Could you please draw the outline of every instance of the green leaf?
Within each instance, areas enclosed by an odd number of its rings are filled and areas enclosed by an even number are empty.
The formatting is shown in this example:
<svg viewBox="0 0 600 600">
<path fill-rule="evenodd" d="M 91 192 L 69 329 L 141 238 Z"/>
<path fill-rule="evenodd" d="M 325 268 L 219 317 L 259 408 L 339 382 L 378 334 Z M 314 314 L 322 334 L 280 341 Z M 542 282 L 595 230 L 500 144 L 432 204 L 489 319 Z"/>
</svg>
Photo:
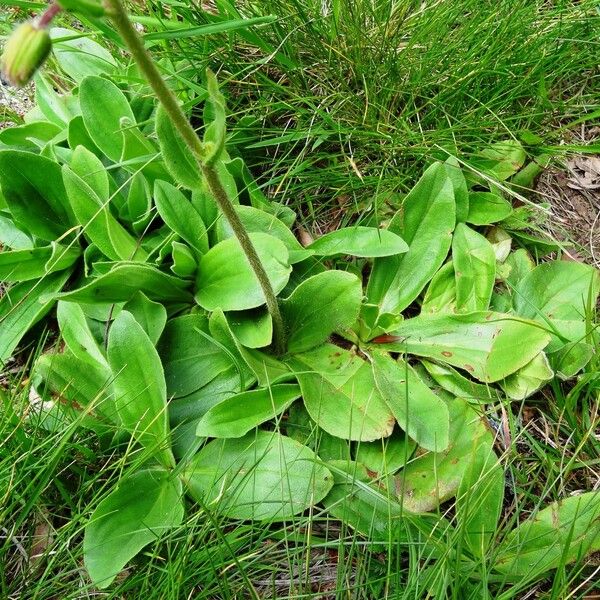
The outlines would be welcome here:
<svg viewBox="0 0 600 600">
<path fill-rule="evenodd" d="M 123 138 L 123 150 L 120 161 L 124 168 L 134 173 L 142 172 L 152 181 L 158 178 L 163 179 L 168 178 L 168 172 L 164 167 L 158 149 L 154 144 L 139 128 L 135 122 L 127 117 L 121 117 L 121 134 Z"/>
<path fill-rule="evenodd" d="M 91 331 L 85 315 L 82 309 L 78 304 L 70 302 L 59 301 L 57 307 L 57 317 L 60 329 L 61 335 L 70 351 L 80 360 L 86 363 L 97 364 L 109 371 L 109 366 L 105 357 Z"/>
<path fill-rule="evenodd" d="M 60 166 L 56 163 L 42 156 L 26 152 L 6 150 L 0 152 L 0 184 L 2 193 L 16 224 L 24 231 L 32 234 L 44 240 L 53 241 L 60 237 L 74 221 L 66 196 Z"/>
<path fill-rule="evenodd" d="M 427 289 L 421 305 L 421 314 L 456 313 L 456 281 L 453 261 L 450 261 L 441 267 L 431 280 Z"/>
<path fill-rule="evenodd" d="M 394 489 L 404 508 L 412 512 L 427 512 L 435 509 L 438 505 L 456 494 L 465 474 L 474 462 L 478 461 L 481 452 L 486 456 L 493 456 L 493 436 L 488 430 L 481 417 L 463 400 L 455 399 L 448 404 L 450 418 L 449 447 L 443 452 L 430 452 L 413 459 L 394 479 Z"/>
<path fill-rule="evenodd" d="M 574 377 L 588 364 L 595 354 L 595 348 L 590 344 L 583 342 L 570 342 L 559 350 L 548 355 L 551 367 L 556 373 L 557 377 L 563 380 L 567 380 Z"/>
<path fill-rule="evenodd" d="M 399 432 L 394 432 L 390 437 L 380 440 L 372 442 L 361 442 L 357 445 L 356 452 L 356 461 L 365 466 L 371 472 L 373 477 L 383 477 L 394 474 L 397 471 L 406 466 L 416 447 L 416 443 L 403 433 Z"/>
<path fill-rule="evenodd" d="M 460 222 L 456 227 L 452 244 L 452 252 L 456 286 L 456 312 L 471 312 L 488 309 L 495 281 L 496 269 L 496 259 L 493 247 L 487 239 L 464 224 Z"/>
<path fill-rule="evenodd" d="M 600 289 L 600 273 L 594 268 L 583 263 L 567 261 L 554 261 L 540 264 L 523 278 L 515 287 L 513 299 L 513 305 L 516 313 L 526 318 L 539 319 L 544 318 L 562 320 L 584 320 L 588 309 L 595 305 Z"/>
<path fill-rule="evenodd" d="M 457 492 L 456 507 L 456 517 L 463 534 L 462 538 L 471 552 L 478 558 L 484 558 L 498 530 L 498 522 L 502 512 L 504 496 L 505 476 L 502 466 L 488 444 L 480 444 L 472 460 L 465 470 Z"/>
<path fill-rule="evenodd" d="M 120 210 L 120 218 L 131 223 L 134 231 L 139 234 L 145 230 L 153 215 L 152 198 L 152 194 L 147 180 L 143 173 L 139 172 L 131 176 L 126 202 Z"/>
<path fill-rule="evenodd" d="M 467 183 L 458 160 L 452 156 L 446 160 L 445 164 L 447 173 L 451 181 L 453 186 L 456 210 L 456 222 L 465 222 L 469 212 L 469 193 Z"/>
<path fill-rule="evenodd" d="M 213 505 L 223 514 L 234 519 L 273 520 L 284 520 L 309 508 L 324 498 L 333 485 L 333 478 L 330 472 L 318 462 L 316 455 L 309 448 L 275 432 L 258 431 L 239 439 L 214 440 L 202 449 L 192 460 L 182 475 L 192 496 L 207 505 Z"/>
<path fill-rule="evenodd" d="M 210 409 L 199 421 L 196 431 L 197 436 L 225 438 L 240 438 L 256 427 L 266 421 L 274 418 L 284 412 L 301 394 L 299 386 L 292 384 L 281 384 L 266 388 L 258 389 L 234 395 L 226 399 Z"/>
<path fill-rule="evenodd" d="M 93 75 L 109 74 L 115 71 L 117 65 L 111 53 L 104 47 L 84 35 L 80 32 L 68 29 L 55 27 L 50 30 L 50 34 L 53 41 L 52 47 L 53 53 L 61 69 L 76 82 L 80 83 L 86 75 Z"/>
<path fill-rule="evenodd" d="M 86 303 L 112 303 L 129 301 L 138 291 L 144 292 L 151 300 L 183 302 L 192 302 L 192 296 L 187 289 L 189 282 L 163 273 L 151 265 L 140 263 L 127 263 L 123 262 L 117 264 L 111 271 L 92 280 L 84 286 L 72 291 L 59 294 L 61 299 Z"/>
<path fill-rule="evenodd" d="M 157 346 L 158 351 L 162 359 L 169 397 L 181 397 L 186 396 L 206 385 L 220 374 L 232 366 L 232 359 L 216 341 L 212 339 L 208 333 L 207 320 L 205 316 L 198 314 L 191 314 L 169 320 Z"/>
<path fill-rule="evenodd" d="M 466 222 L 476 225 L 488 225 L 503 220 L 510 216 L 513 210 L 511 203 L 500 196 L 496 194 L 488 192 L 470 192 L 469 210 Z"/>
<path fill-rule="evenodd" d="M 256 379 L 254 372 L 247 359 L 250 349 L 244 348 L 234 334 L 223 311 L 217 308 L 210 316 L 208 325 L 210 333 L 214 340 L 227 352 L 238 371 L 240 376 L 241 387 L 245 389 L 252 386 Z M 266 387 L 271 384 L 268 380 L 260 384 Z"/>
<path fill-rule="evenodd" d="M 156 180 L 154 188 L 154 198 L 157 209 L 164 222 L 197 252 L 200 257 L 208 251 L 208 238 L 205 225 L 197 211 L 193 207 L 188 199 L 177 188 L 166 182 Z"/>
<path fill-rule="evenodd" d="M 3 247 L 15 250 L 31 249 L 33 247 L 33 243 L 30 237 L 15 225 L 12 219 L 4 216 L 0 212 L 0 243 Z"/>
<path fill-rule="evenodd" d="M 590 314 L 596 304 L 600 288 L 600 272 L 593 267 L 579 262 L 555 261 L 540 264 L 520 280 L 516 285 L 513 292 L 513 306 L 516 313 L 521 316 L 534 319 L 553 331 L 552 341 L 548 349 L 549 353 L 559 350 L 569 341 L 574 342 L 582 341 L 586 334 L 586 315 Z"/>
<path fill-rule="evenodd" d="M 64 135 L 62 128 L 55 124 L 47 121 L 25 123 L 24 125 L 7 127 L 0 131 L 0 147 L 6 147 L 6 149 L 19 150 L 31 152 L 36 152 L 44 147 L 47 143 Z"/>
<path fill-rule="evenodd" d="M 183 521 L 184 510 L 181 485 L 179 481 L 171 478 L 168 472 L 157 469 L 145 469 L 123 478 L 115 489 L 98 505 L 85 528 L 83 548 L 85 565 L 94 584 L 101 588 L 106 588 L 120 572 L 130 559 L 137 555 L 139 551 L 166 531 L 179 525 Z"/>
<path fill-rule="evenodd" d="M 333 256 L 341 254 L 362 257 L 379 257 L 392 256 L 407 252 L 408 247 L 405 241 L 398 235 L 388 230 L 371 227 L 358 226 L 339 229 L 324 235 L 309 245 L 308 249 L 318 256 Z"/>
<path fill-rule="evenodd" d="M 498 553 L 494 562 L 494 569 L 515 578 L 538 579 L 540 575 L 549 570 L 581 559 L 590 553 L 600 549 L 600 501 L 597 492 L 588 492 L 553 503 L 517 526 L 497 547 Z"/>
<path fill-rule="evenodd" d="M 196 300 L 201 307 L 209 311 L 219 308 L 225 311 L 236 310 L 244 310 L 260 306 L 265 303 L 265 298 L 260 284 L 237 239 L 231 238 L 218 243 L 201 258 L 198 271 Z M 285 286 L 292 270 L 288 262 L 288 251 L 281 241 L 267 234 L 261 233 L 250 234 L 250 238 L 266 271 L 275 293 L 279 293 Z"/>
<path fill-rule="evenodd" d="M 63 178 L 67 194 L 73 210 L 87 237 L 111 260 L 144 260 L 148 254 L 141 248 L 137 240 L 114 218 L 107 205 L 83 179 L 65 165 L 63 169 Z"/>
<path fill-rule="evenodd" d="M 449 443 L 449 415 L 446 403 L 427 387 L 408 363 L 400 360 L 395 360 L 387 354 L 381 353 L 374 353 L 372 357 L 372 368 L 376 386 L 401 428 L 424 449 L 441 452 L 446 449 Z"/>
<path fill-rule="evenodd" d="M 384 344 L 377 344 L 379 348 L 394 352 L 404 352 L 434 359 L 468 371 L 476 379 L 489 383 L 504 379 L 525 365 L 544 349 L 550 340 L 550 336 L 533 322 L 500 313 L 486 312 L 477 312 L 463 315 L 424 315 L 404 321 L 392 334 L 395 340 Z M 518 347 L 519 353 L 513 350 Z"/>
<path fill-rule="evenodd" d="M 101 152 L 94 143 L 88 133 L 81 115 L 77 115 L 70 120 L 68 126 L 68 142 L 70 148 L 75 149 L 79 146 L 82 146 L 94 153 L 97 156 L 102 156 Z"/>
<path fill-rule="evenodd" d="M 123 306 L 123 310 L 130 312 L 138 323 L 146 333 L 154 345 L 157 343 L 165 327 L 167 320 L 167 311 L 164 305 L 158 302 L 154 302 L 140 291 L 133 295 L 133 297 Z"/>
<path fill-rule="evenodd" d="M 170 268 L 173 273 L 178 276 L 184 278 L 192 278 L 195 274 L 197 270 L 197 264 L 194 252 L 185 244 L 175 241 L 171 242 L 173 264 L 172 264 Z"/>
<path fill-rule="evenodd" d="M 526 154 L 520 142 L 513 140 L 506 140 L 491 145 L 482 150 L 479 155 L 473 158 L 469 161 L 471 166 L 501 181 L 506 180 L 520 170 L 524 164 L 526 159 Z"/>
<path fill-rule="evenodd" d="M 198 163 L 195 157 L 173 125 L 169 116 L 160 103 L 157 110 L 155 127 L 161 153 L 168 171 L 177 183 L 189 189 L 196 189 L 200 188 L 202 184 L 202 180 Z"/>
<path fill-rule="evenodd" d="M 224 95 L 220 92 L 216 75 L 209 69 L 206 70 L 206 81 L 208 94 L 207 103 L 208 111 L 205 111 L 205 122 L 209 116 L 210 120 L 206 127 L 203 138 L 205 155 L 203 157 L 203 162 L 208 165 L 213 165 L 221 156 L 225 145 L 226 127 L 226 111 Z"/>
<path fill-rule="evenodd" d="M 100 159 L 91 151 L 84 146 L 79 146 L 74 149 L 69 165 L 72 171 L 84 181 L 94 192 L 101 204 L 110 202 L 110 182 L 108 172 Z M 79 223 L 85 225 L 84 221 Z"/>
<path fill-rule="evenodd" d="M 18 284 L 5 291 L 0 299 L 0 364 L 5 362 L 11 355 L 23 337 L 34 323 L 47 314 L 54 304 L 54 296 L 63 286 L 70 275 L 70 271 L 62 271 L 42 278 L 34 283 L 26 282 Z"/>
<path fill-rule="evenodd" d="M 437 515 L 415 515 L 409 512 L 397 502 L 393 494 L 378 482 L 373 482 L 368 471 L 362 465 L 347 461 L 334 461 L 327 464 L 333 473 L 335 485 L 323 501 L 329 513 L 375 542 L 382 542 L 387 546 L 392 539 L 394 544 L 412 546 L 417 543 L 425 556 L 435 556 L 437 545 L 441 548 L 443 555 L 447 550 L 447 534 L 451 532 L 451 528 L 446 519 Z M 441 544 L 435 538 L 442 538 Z"/>
<path fill-rule="evenodd" d="M 76 116 L 81 112 L 77 96 L 70 94 L 61 94 L 57 92 L 52 81 L 48 77 L 44 76 L 42 71 L 38 71 L 34 77 L 36 109 L 40 110 L 47 120 L 63 128 Z"/>
<path fill-rule="evenodd" d="M 535 264 L 528 251 L 523 248 L 520 248 L 509 254 L 506 260 L 506 264 L 510 267 L 510 271 L 506 280 L 511 290 L 529 273 L 535 268 Z"/>
<path fill-rule="evenodd" d="M 160 358 L 150 339 L 131 313 L 122 310 L 114 321 L 109 331 L 107 355 L 114 377 L 115 401 L 117 410 L 124 426 L 145 448 L 154 450 L 158 459 L 167 467 L 175 466 L 169 443 L 169 428 L 167 412 L 167 397 L 164 373 Z"/>
<path fill-rule="evenodd" d="M 334 475 L 335 485 L 323 501 L 328 513 L 369 538 L 369 540 L 387 542 L 392 539 L 396 542 L 408 539 L 408 515 L 396 500 L 392 493 L 370 484 L 371 480 L 365 467 L 355 462 L 338 461 L 328 464 Z"/>
<path fill-rule="evenodd" d="M 554 377 L 554 373 L 544 352 L 540 352 L 537 356 L 533 358 L 530 362 L 508 377 L 500 382 L 500 386 L 504 391 L 508 397 L 514 400 L 522 400 L 530 396 L 534 393 Z"/>
<path fill-rule="evenodd" d="M 396 422 L 393 414 L 377 389 L 370 364 L 347 351 L 329 344 L 325 344 L 312 351 L 294 356 L 291 363 L 301 388 L 305 406 L 312 419 L 325 431 L 337 437 L 358 441 L 373 441 L 390 435 Z"/>
<path fill-rule="evenodd" d="M 40 278 L 47 274 L 69 268 L 81 255 L 81 249 L 77 246 L 73 247 L 61 246 L 53 242 L 50 246 L 10 251 L 0 251 L 0 280 L 7 282 L 27 281 Z"/>
<path fill-rule="evenodd" d="M 247 348 L 260 348 L 268 346 L 272 340 L 272 319 L 267 310 L 262 308 L 245 311 L 234 311 L 227 314 L 227 322 L 233 334 L 237 339 L 241 345 Z"/>
<path fill-rule="evenodd" d="M 427 372 L 439 386 L 454 396 L 470 401 L 485 403 L 489 403 L 497 400 L 497 394 L 494 389 L 487 385 L 479 384 L 465 377 L 450 366 L 423 360 L 420 362 L 425 368 Z"/>
<path fill-rule="evenodd" d="M 385 258 L 375 261 L 367 289 L 367 295 L 370 303 L 379 305 L 381 313 L 399 313 L 413 302 L 443 263 L 450 247 L 456 219 L 456 209 L 453 184 L 445 165 L 441 163 L 436 163 L 428 168 L 420 180 L 404 200 L 402 212 L 394 220 L 403 220 L 402 226 L 393 224 L 389 227 L 394 231 L 398 230 L 409 246 L 408 252 L 401 256 Z"/>
<path fill-rule="evenodd" d="M 122 133 L 122 119 L 127 118 L 130 122 L 135 123 L 135 119 L 130 106 L 125 96 L 121 91 L 112 81 L 96 76 L 88 76 L 83 79 L 79 88 L 79 95 L 82 114 L 86 128 L 95 145 L 109 158 L 114 162 L 119 162 L 123 154 L 124 140 Z"/>
<path fill-rule="evenodd" d="M 303 248 L 289 228 L 280 220 L 275 216 L 252 206 L 239 205 L 234 208 L 249 233 L 267 233 L 280 240 L 284 243 L 289 253 L 290 264 L 294 264 L 312 255 L 311 251 Z M 218 235 L 219 241 L 228 238 L 233 237 L 234 233 L 226 219 L 222 217 L 218 221 Z"/>
<path fill-rule="evenodd" d="M 323 342 L 334 332 L 351 327 L 358 317 L 362 298 L 362 285 L 358 277 L 348 272 L 336 271 L 326 271 L 307 279 L 298 286 L 289 297 L 281 302 L 281 309 L 288 336 L 287 340 L 288 352 L 293 353 L 302 352 Z"/>
<path fill-rule="evenodd" d="M 84 361 L 72 352 L 69 351 L 57 354 L 43 354 L 35 365 L 34 372 L 42 378 L 45 386 L 61 398 L 60 409 L 67 411 L 72 410 L 74 419 L 82 419 L 82 424 L 87 425 L 88 415 L 91 420 L 91 428 L 98 430 L 98 426 L 104 426 L 113 436 L 115 425 L 120 426 L 120 420 L 117 413 L 114 400 L 114 391 L 112 387 L 112 373 L 105 361 L 104 366 L 88 357 Z M 81 377 L 84 372 L 86 377 Z"/>
</svg>

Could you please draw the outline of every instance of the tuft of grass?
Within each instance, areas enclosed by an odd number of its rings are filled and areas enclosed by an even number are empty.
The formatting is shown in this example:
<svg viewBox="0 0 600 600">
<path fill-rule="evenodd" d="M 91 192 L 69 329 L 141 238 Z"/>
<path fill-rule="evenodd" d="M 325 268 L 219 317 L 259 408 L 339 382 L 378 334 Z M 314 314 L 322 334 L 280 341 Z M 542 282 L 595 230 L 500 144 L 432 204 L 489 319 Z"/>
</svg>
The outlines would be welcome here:
<svg viewBox="0 0 600 600">
<path fill-rule="evenodd" d="M 308 0 L 259 0 L 239 3 L 217 1 L 218 15 L 197 5 L 164 7 L 163 3 L 149 2 L 149 11 L 173 36 L 153 47 L 174 65 L 180 84 L 198 80 L 207 65 L 218 71 L 235 121 L 244 128 L 236 134 L 246 136 L 245 157 L 273 197 L 294 206 L 313 219 L 340 202 L 353 213 L 363 211 L 409 188 L 426 162 L 442 148 L 469 153 L 499 139 L 515 138 L 528 131 L 542 136 L 547 143 L 560 141 L 556 124 L 572 121 L 600 108 L 597 52 L 600 17 L 595 0 L 549 2 L 542 0 L 459 1 L 416 1 L 362 0 L 355 2 Z M 233 33 L 187 38 L 191 27 L 242 17 L 250 18 L 274 14 L 278 21 Z"/>
</svg>

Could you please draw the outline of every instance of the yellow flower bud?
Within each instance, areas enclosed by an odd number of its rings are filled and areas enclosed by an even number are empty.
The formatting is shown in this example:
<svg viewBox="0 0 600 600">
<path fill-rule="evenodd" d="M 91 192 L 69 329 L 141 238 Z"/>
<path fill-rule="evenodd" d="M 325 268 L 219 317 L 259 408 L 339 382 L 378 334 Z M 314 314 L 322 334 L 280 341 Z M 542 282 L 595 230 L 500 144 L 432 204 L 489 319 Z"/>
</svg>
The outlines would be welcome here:
<svg viewBox="0 0 600 600">
<path fill-rule="evenodd" d="M 15 29 L 5 44 L 4 51 L 0 60 L 1 75 L 10 83 L 18 87 L 22 87 L 32 78 L 36 71 L 45 61 L 51 50 L 51 40 L 47 30 L 38 26 L 33 22 L 25 22 Z"/>
</svg>

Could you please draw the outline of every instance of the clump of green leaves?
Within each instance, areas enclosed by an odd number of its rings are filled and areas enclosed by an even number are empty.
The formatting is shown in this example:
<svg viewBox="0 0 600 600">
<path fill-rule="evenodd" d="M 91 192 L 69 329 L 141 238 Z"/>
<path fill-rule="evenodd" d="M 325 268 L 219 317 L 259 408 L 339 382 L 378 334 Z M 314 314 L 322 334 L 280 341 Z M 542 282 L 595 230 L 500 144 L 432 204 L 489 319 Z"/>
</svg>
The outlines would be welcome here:
<svg viewBox="0 0 600 600">
<path fill-rule="evenodd" d="M 56 52 L 56 60 L 78 83 L 71 95 L 59 95 L 38 75 L 37 107 L 22 126 L 0 134 L 0 274 L 11 285 L 0 302 L 0 359 L 6 362 L 35 323 L 56 311 L 62 341 L 38 358 L 33 376 L 47 428 L 60 429 L 77 419 L 110 449 L 128 444 L 137 460 L 92 514 L 85 531 L 84 550 L 87 569 L 95 584 L 105 588 L 138 551 L 183 520 L 187 497 L 235 519 L 286 520 L 317 505 L 370 537 L 412 543 L 425 533 L 435 547 L 435 521 L 429 513 L 456 497 L 455 527 L 465 530 L 466 547 L 453 550 L 462 561 L 490 554 L 502 504 L 503 471 L 481 406 L 529 396 L 555 377 L 572 378 L 586 368 L 598 337 L 585 309 L 597 301 L 600 283 L 598 273 L 587 265 L 557 260 L 536 265 L 533 257 L 557 247 L 522 230 L 523 210 L 512 208 L 507 191 L 527 158 L 518 142 L 500 143 L 480 153 L 477 172 L 463 171 L 454 157 L 431 164 L 402 202 L 387 228 L 359 226 L 336 230 L 303 247 L 293 233 L 294 213 L 264 197 L 232 144 L 226 145 L 223 99 L 213 90 L 206 103 L 205 132 L 215 140 L 211 161 L 266 270 L 285 324 L 286 352 L 273 351 L 273 323 L 261 285 L 186 146 L 145 85 L 119 86 L 125 69 L 88 39 L 85 54 Z M 589 493 L 542 510 L 493 548 L 496 572 L 516 575 L 526 556 L 529 572 L 543 572 L 598 547 L 598 500 Z"/>
</svg>

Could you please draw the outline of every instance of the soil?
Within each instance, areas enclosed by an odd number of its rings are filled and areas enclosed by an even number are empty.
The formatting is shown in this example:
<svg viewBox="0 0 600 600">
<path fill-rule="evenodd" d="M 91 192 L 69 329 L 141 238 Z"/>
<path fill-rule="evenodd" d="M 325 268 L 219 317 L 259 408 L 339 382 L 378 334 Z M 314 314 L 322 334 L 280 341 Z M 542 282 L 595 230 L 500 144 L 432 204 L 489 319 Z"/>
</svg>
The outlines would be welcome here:
<svg viewBox="0 0 600 600">
<path fill-rule="evenodd" d="M 33 86 L 28 86 L 22 89 L 18 89 L 8 85 L 0 81 L 0 130 L 14 124 L 14 118 L 11 119 L 15 114 L 21 117 L 33 107 L 33 97 L 34 93 Z"/>
<path fill-rule="evenodd" d="M 542 200 L 550 203 L 552 218 L 546 224 L 546 228 L 551 235 L 557 238 L 574 244 L 573 250 L 568 251 L 572 257 L 600 268 L 600 156 L 589 154 L 580 154 L 565 160 L 562 164 L 549 168 L 541 175 L 537 185 L 537 191 Z M 569 142 L 581 145 L 588 145 L 600 141 L 600 126 L 578 131 Z"/>
</svg>

